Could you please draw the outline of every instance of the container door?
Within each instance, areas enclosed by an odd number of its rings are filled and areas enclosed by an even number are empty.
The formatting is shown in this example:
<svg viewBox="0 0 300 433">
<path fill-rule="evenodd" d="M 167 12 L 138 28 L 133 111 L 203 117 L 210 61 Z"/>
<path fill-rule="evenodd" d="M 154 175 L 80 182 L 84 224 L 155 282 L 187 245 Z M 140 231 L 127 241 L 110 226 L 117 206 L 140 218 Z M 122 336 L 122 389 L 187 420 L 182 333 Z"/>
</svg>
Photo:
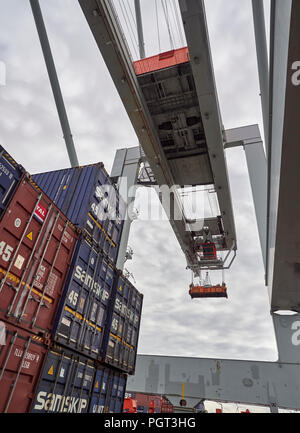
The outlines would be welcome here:
<svg viewBox="0 0 300 433">
<path fill-rule="evenodd" d="M 66 288 L 65 295 L 62 301 L 53 334 L 55 341 L 94 359 L 100 357 L 103 341 L 104 332 L 107 320 L 107 312 L 112 294 L 112 285 L 110 274 L 111 269 L 108 265 L 103 255 L 98 251 L 83 237 L 81 237 L 74 258 Z"/>
<path fill-rule="evenodd" d="M 0 413 L 25 413 L 29 412 L 32 401 L 32 396 L 34 392 L 43 363 L 47 353 L 47 347 L 44 345 L 41 337 L 37 337 L 27 332 L 8 323 L 0 322 L 0 334 L 1 332 L 0 344 Z"/>
<path fill-rule="evenodd" d="M 1 296 L 0 317 L 37 334 L 41 332 L 50 333 L 68 271 L 70 262 L 78 237 L 76 230 L 53 204 L 49 202 L 47 197 L 30 183 L 30 180 L 24 179 L 20 184 L 3 217 L 0 224 L 0 292 Z"/>
<path fill-rule="evenodd" d="M 62 412 L 75 413 L 84 413 L 88 411 L 89 399 L 93 382 L 94 381 L 95 369 L 88 359 L 81 356 L 73 352 L 58 352 L 50 351 L 46 360 L 35 397 L 31 412 L 37 413 L 39 412 L 58 413 Z"/>
</svg>

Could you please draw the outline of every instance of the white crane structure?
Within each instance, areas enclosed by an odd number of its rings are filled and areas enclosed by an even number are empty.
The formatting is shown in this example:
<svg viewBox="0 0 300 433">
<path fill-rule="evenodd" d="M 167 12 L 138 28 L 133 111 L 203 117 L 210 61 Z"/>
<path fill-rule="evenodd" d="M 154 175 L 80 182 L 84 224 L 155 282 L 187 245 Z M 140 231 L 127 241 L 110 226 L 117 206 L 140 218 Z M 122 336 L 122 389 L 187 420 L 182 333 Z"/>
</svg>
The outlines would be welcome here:
<svg viewBox="0 0 300 433">
<path fill-rule="evenodd" d="M 186 258 L 188 268 L 198 276 L 203 269 L 210 270 L 226 269 L 231 266 L 237 251 L 235 226 L 226 160 L 232 147 L 240 146 L 244 147 L 252 190 L 270 303 L 279 355 L 278 362 L 246 361 L 137 355 L 136 374 L 128 379 L 128 391 L 167 395 L 174 406 L 179 407 L 183 377 L 185 378 L 185 399 L 192 408 L 201 399 L 269 406 L 274 413 L 279 408 L 300 409 L 300 264 L 299 256 L 300 234 L 300 206 L 297 197 L 300 174 L 300 126 L 298 118 L 300 51 L 300 31 L 296 21 L 300 14 L 299 0 L 271 0 L 270 57 L 267 53 L 266 34 L 262 0 L 253 0 L 253 12 L 263 113 L 265 147 L 257 124 L 229 130 L 224 129 L 216 89 L 204 3 L 204 0 L 179 0 L 179 7 L 187 44 L 184 61 L 175 61 L 174 67 L 147 69 L 145 73 L 139 72 L 137 68 L 146 64 L 133 61 L 113 3 L 109 0 L 79 0 L 82 10 L 137 136 L 140 146 L 118 150 L 110 176 L 119 184 L 120 193 L 127 198 L 128 189 L 137 185 L 167 186 L 172 192 L 167 201 L 161 193 L 160 200 L 168 215 L 172 229 Z M 219 213 L 213 218 L 189 220 L 186 216 L 178 190 L 187 185 L 198 186 L 211 185 L 218 201 Z M 201 253 L 201 248 L 208 235 L 218 251 L 226 254 L 224 259 L 207 260 Z M 125 223 L 117 265 L 122 270 L 126 257 L 131 219 L 128 217 Z M 140 1 L 135 1 L 140 58 L 146 60 L 140 6 Z M 172 50 L 157 60 L 173 60 L 176 50 Z M 128 207 L 134 202 L 134 196 L 127 200 Z"/>
</svg>

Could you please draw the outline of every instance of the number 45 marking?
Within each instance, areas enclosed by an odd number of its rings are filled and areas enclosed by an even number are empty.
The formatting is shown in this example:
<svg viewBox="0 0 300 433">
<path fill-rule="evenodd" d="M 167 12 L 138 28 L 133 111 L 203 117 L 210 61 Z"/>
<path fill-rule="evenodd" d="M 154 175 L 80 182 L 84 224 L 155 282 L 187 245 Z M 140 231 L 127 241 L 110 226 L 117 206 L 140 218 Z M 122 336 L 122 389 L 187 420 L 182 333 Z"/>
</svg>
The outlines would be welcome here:
<svg viewBox="0 0 300 433">
<path fill-rule="evenodd" d="M 13 247 L 12 247 L 4 242 L 5 241 L 1 241 L 0 244 L 0 255 L 3 261 L 8 262 L 10 258 L 13 251 Z"/>
<path fill-rule="evenodd" d="M 68 296 L 68 298 L 70 302 L 73 306 L 76 306 L 78 297 L 78 293 L 73 290 L 72 290 Z"/>
</svg>

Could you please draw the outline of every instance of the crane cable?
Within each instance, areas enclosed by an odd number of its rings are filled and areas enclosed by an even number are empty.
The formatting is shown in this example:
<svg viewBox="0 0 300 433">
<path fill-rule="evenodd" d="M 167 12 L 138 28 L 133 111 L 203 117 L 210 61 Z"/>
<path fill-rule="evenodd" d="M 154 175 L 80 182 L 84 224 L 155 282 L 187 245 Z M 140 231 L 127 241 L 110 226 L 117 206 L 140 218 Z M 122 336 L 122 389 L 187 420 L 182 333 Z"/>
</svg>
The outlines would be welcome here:
<svg viewBox="0 0 300 433">
<path fill-rule="evenodd" d="M 175 17 L 174 12 L 174 2 L 171 0 L 169 0 L 170 4 L 170 7 L 169 7 L 171 11 L 170 16 L 172 12 L 172 19 L 171 24 L 173 21 L 174 28 L 175 28 L 174 32 L 174 36 L 175 46 L 176 44 L 176 40 L 175 36 L 177 36 L 180 41 L 179 31 Z"/>
<path fill-rule="evenodd" d="M 171 49 L 174 50 L 175 48 L 177 38 L 182 48 L 185 44 L 184 40 L 185 40 L 178 9 L 178 0 L 161 0 L 161 5 L 167 28 Z M 137 38 L 137 24 L 130 4 L 130 0 L 118 0 L 119 8 L 121 12 L 123 19 L 126 28 L 136 57 L 138 58 L 138 50 L 139 44 Z M 161 32 L 159 18 L 159 9 L 158 0 L 155 0 L 155 9 L 157 33 L 159 53 L 161 51 Z"/>
<path fill-rule="evenodd" d="M 161 0 L 161 2 L 166 22 L 168 30 L 171 48 L 174 49 L 176 44 L 176 37 L 177 35 L 179 47 L 183 47 L 185 44 L 185 40 L 180 18 L 179 15 L 178 4 L 178 0 Z"/>
<path fill-rule="evenodd" d="M 131 40 L 132 45 L 136 56 L 138 58 L 137 48 L 135 47 L 138 47 L 138 44 L 136 36 L 133 30 L 125 4 L 122 5 L 122 0 L 119 0 L 119 4 L 121 12 L 122 12 L 123 18 L 127 28 L 129 36 Z M 124 6 L 124 10 L 123 8 Z M 125 9 L 125 13 L 124 11 Z"/>
<path fill-rule="evenodd" d="M 122 5 L 124 6 L 124 10 L 128 21 L 129 30 L 130 28 L 133 39 L 131 38 L 133 45 L 135 42 L 135 45 L 134 50 L 136 46 L 138 49 L 138 42 L 136 33 L 134 32 L 134 28 L 136 28 L 137 27 L 136 22 L 133 17 L 132 11 L 131 10 L 130 5 L 127 0 L 127 2 L 128 6 L 131 12 L 131 14 L 133 21 L 133 25 L 131 24 L 129 15 L 127 11 L 126 4 Z M 133 41 L 134 39 L 134 43 Z"/>
<path fill-rule="evenodd" d="M 175 21 L 181 47 L 183 47 L 185 44 L 184 36 L 180 22 L 179 14 L 178 9 L 176 5 L 178 5 L 178 1 L 176 0 L 170 0 L 173 6 L 175 14 Z"/>
<path fill-rule="evenodd" d="M 169 15 L 167 5 L 167 1 L 165 0 L 165 4 L 163 0 L 161 0 L 161 2 L 163 9 L 164 14 L 167 26 L 169 37 L 170 42 L 171 46 L 171 49 L 174 49 L 174 43 L 173 41 L 171 29 L 169 19 Z"/>
<path fill-rule="evenodd" d="M 178 5 L 178 0 L 165 0 L 166 12 L 167 14 L 171 32 L 173 37 L 173 43 L 176 47 L 176 38 L 177 36 L 179 46 L 182 47 L 184 46 L 184 39 L 181 26 L 177 7 Z M 169 7 L 168 5 L 169 2 Z"/>
<path fill-rule="evenodd" d="M 137 25 L 135 17 L 129 2 L 129 0 L 127 0 L 128 9 L 129 9 L 131 17 L 135 27 L 137 27 Z"/>
<path fill-rule="evenodd" d="M 161 52 L 160 34 L 159 25 L 158 13 L 158 9 L 157 0 L 155 0 L 155 4 L 156 20 L 157 30 L 158 40 L 159 52 Z"/>
</svg>

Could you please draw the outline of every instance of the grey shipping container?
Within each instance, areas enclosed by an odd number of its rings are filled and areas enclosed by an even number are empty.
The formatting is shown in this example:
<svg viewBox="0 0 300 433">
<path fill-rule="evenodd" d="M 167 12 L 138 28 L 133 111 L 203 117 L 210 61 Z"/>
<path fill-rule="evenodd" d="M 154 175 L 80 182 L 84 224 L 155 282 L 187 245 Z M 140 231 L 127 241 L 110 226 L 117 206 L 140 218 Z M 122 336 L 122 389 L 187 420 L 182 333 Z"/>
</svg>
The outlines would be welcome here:
<svg viewBox="0 0 300 433">
<path fill-rule="evenodd" d="M 140 326 L 143 300 L 143 296 L 121 272 L 117 270 L 114 285 L 115 301 L 110 305 L 108 324 L 105 330 L 105 341 L 103 346 L 104 350 L 102 354 L 102 361 L 129 374 L 134 375 Z"/>
<path fill-rule="evenodd" d="M 98 163 L 90 165 L 42 173 L 33 175 L 33 179 L 70 220 L 76 226 L 83 230 L 85 234 L 91 238 L 93 242 L 107 254 L 112 261 L 116 261 L 120 239 L 124 222 L 126 207 L 115 186 L 111 181 L 102 163 Z"/>
</svg>

